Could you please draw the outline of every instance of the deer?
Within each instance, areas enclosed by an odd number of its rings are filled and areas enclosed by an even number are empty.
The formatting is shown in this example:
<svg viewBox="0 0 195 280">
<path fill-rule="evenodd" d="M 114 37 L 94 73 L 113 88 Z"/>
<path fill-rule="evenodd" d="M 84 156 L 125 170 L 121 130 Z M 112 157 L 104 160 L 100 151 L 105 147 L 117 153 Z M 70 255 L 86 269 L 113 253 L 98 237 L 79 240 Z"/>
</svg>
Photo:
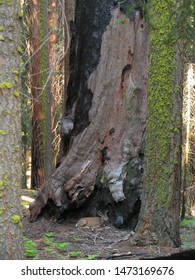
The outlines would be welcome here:
<svg viewBox="0 0 195 280">
<path fill-rule="evenodd" d="M 104 215 L 103 213 L 99 211 L 96 213 L 100 216 L 98 217 L 86 217 L 79 219 L 77 223 L 76 222 L 76 227 L 81 228 L 92 228 L 103 227 L 106 223 L 108 221 L 107 210 Z"/>
</svg>

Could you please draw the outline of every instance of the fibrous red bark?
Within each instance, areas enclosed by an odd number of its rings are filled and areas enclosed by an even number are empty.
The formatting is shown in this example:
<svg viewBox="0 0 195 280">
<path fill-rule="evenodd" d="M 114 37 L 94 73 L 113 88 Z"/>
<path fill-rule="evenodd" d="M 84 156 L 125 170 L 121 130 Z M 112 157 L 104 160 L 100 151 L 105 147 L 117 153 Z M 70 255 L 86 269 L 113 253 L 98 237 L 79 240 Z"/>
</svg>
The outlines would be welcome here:
<svg viewBox="0 0 195 280">
<path fill-rule="evenodd" d="M 29 37 L 30 45 L 30 58 L 31 56 L 30 65 L 30 87 L 32 98 L 32 173 L 31 184 L 32 188 L 36 188 L 43 183 L 44 177 L 44 162 L 43 143 L 44 143 L 43 136 L 44 138 L 43 131 L 43 109 L 41 96 L 42 92 L 41 79 L 41 59 L 40 44 L 41 46 L 40 37 L 40 28 L 39 19 L 40 5 L 40 1 L 34 1 L 30 0 L 29 3 L 30 14 L 29 19 L 29 25 L 30 39 Z"/>
</svg>

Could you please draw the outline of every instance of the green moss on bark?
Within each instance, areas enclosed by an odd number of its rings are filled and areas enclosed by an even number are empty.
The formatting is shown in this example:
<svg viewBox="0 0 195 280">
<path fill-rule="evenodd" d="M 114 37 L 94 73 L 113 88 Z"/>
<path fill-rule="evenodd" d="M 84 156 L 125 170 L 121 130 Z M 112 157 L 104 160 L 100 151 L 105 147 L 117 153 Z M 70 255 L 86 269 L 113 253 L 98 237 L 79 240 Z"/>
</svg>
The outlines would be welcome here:
<svg viewBox="0 0 195 280">
<path fill-rule="evenodd" d="M 13 187 L 16 183 L 20 184 L 21 180 L 21 148 L 17 152 L 14 146 L 20 145 L 21 131 L 21 108 L 20 99 L 14 98 L 14 91 L 20 91 L 20 86 L 18 74 L 20 70 L 20 58 L 17 49 L 20 45 L 21 33 L 21 29 L 20 22 L 17 15 L 19 11 L 20 1 L 0 1 L 0 32 L 2 36 L 4 35 L 6 43 L 0 41 L 1 46 L 0 50 L 1 64 L 0 99 L 1 99 L 0 114 L 2 126 L 0 134 L 1 171 L 0 174 L 0 249 L 0 259 L 10 260 L 13 259 L 22 259 L 22 243 L 21 238 L 22 234 L 21 225 L 16 215 L 14 218 L 13 213 L 21 213 L 21 207 L 19 203 L 20 193 L 19 187 Z M 15 75 L 18 79 L 13 79 Z M 13 73 L 14 69 L 17 73 Z"/>
<path fill-rule="evenodd" d="M 181 96 L 182 70 L 182 62 L 178 55 L 178 47 L 174 37 L 172 36 L 175 24 L 176 16 L 176 0 L 150 0 L 148 7 L 149 14 L 147 18 L 152 19 L 152 24 L 150 27 L 150 55 L 148 97 L 148 111 L 146 129 L 145 162 L 144 169 L 143 192 L 142 202 L 138 225 L 136 227 L 138 244 L 146 245 L 147 244 L 159 244 L 165 246 L 180 246 L 179 225 L 180 219 L 179 215 L 180 209 L 181 168 L 181 111 L 182 107 Z"/>
<path fill-rule="evenodd" d="M 0 130 L 0 135 L 7 135 L 6 131 L 2 130 Z"/>
<path fill-rule="evenodd" d="M 173 114 L 174 98 L 175 93 L 174 90 L 174 72 L 175 66 L 174 57 L 176 49 L 176 45 L 174 39 L 170 36 L 174 26 L 175 17 L 170 17 L 170 10 L 174 9 L 175 5 L 175 0 L 168 1 L 163 1 L 157 0 L 150 11 L 149 17 L 154 19 L 154 23 L 151 29 L 150 39 L 151 39 L 149 83 L 148 113 L 147 130 L 146 150 L 145 152 L 148 163 L 146 166 L 145 176 L 148 188 L 154 188 L 157 195 L 157 199 L 159 206 L 165 207 L 169 205 L 171 197 L 171 189 L 166 188 L 171 184 L 171 179 L 176 158 L 171 151 L 175 150 L 174 134 L 178 132 L 180 122 L 177 121 L 177 116 Z"/>
<path fill-rule="evenodd" d="M 22 227 L 21 217 L 18 215 L 13 215 L 11 218 L 11 223 L 15 225 L 19 226 L 19 228 L 23 228 Z"/>
<path fill-rule="evenodd" d="M 4 4 L 8 6 L 12 4 L 12 0 L 0 0 L 0 5 L 3 5 Z"/>
<path fill-rule="evenodd" d="M 15 90 L 13 93 L 16 98 L 20 97 L 20 92 Z"/>
<path fill-rule="evenodd" d="M 5 208 L 0 208 L 0 216 L 4 214 L 5 210 Z"/>
<path fill-rule="evenodd" d="M 1 83 L 0 84 L 0 89 L 11 89 L 12 88 L 12 84 L 10 82 L 6 81 Z"/>
</svg>

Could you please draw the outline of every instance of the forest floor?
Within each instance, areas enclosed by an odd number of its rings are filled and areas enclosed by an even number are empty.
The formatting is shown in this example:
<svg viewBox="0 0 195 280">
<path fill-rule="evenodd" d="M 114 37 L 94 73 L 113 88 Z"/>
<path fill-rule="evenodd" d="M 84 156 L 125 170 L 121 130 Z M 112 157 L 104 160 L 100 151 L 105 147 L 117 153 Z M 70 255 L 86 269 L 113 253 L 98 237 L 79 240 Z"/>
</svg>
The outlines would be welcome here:
<svg viewBox="0 0 195 280">
<path fill-rule="evenodd" d="M 29 209 L 23 206 L 24 249 L 25 258 L 28 259 L 54 260 L 71 259 L 85 259 L 89 260 L 94 259 L 130 259 L 134 260 L 152 258 L 161 256 L 165 256 L 185 250 L 190 249 L 195 249 L 195 219 L 189 219 L 190 222 L 186 221 L 181 228 L 181 234 L 182 246 L 179 248 L 175 248 L 155 246 L 145 246 L 139 247 L 130 245 L 130 240 L 134 233 L 127 230 L 121 230 L 117 229 L 112 226 L 107 226 L 93 229 L 83 228 L 78 228 L 75 226 L 77 221 L 73 220 L 67 220 L 62 223 L 55 222 L 51 219 L 44 217 L 42 217 L 33 223 L 29 223 Z M 25 190 L 25 195 L 28 193 Z"/>
</svg>

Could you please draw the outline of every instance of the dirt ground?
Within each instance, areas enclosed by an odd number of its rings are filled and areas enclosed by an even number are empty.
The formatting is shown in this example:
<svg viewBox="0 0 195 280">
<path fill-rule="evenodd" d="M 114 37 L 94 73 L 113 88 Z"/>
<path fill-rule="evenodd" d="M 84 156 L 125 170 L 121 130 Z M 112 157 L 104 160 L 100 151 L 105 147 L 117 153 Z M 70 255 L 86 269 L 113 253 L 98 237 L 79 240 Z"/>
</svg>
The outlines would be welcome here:
<svg viewBox="0 0 195 280">
<path fill-rule="evenodd" d="M 130 240 L 134 233 L 127 230 L 121 230 L 117 229 L 112 226 L 107 226 L 93 229 L 85 228 L 78 228 L 75 226 L 77 221 L 73 220 L 67 220 L 62 223 L 56 222 L 43 216 L 33 223 L 29 223 L 29 210 L 23 206 L 23 220 L 24 236 L 29 240 L 31 240 L 37 244 L 37 251 L 36 256 L 31 257 L 31 259 L 41 259 L 45 260 L 50 259 L 127 259 L 131 259 L 136 260 L 146 258 L 150 258 L 168 255 L 179 252 L 185 249 L 179 248 L 171 248 L 155 246 L 147 246 L 139 247 L 130 245 Z M 195 247 L 195 232 L 194 228 L 181 228 L 181 234 L 182 242 L 192 244 L 191 248 Z M 26 256 L 27 260 L 30 257 Z"/>
</svg>

